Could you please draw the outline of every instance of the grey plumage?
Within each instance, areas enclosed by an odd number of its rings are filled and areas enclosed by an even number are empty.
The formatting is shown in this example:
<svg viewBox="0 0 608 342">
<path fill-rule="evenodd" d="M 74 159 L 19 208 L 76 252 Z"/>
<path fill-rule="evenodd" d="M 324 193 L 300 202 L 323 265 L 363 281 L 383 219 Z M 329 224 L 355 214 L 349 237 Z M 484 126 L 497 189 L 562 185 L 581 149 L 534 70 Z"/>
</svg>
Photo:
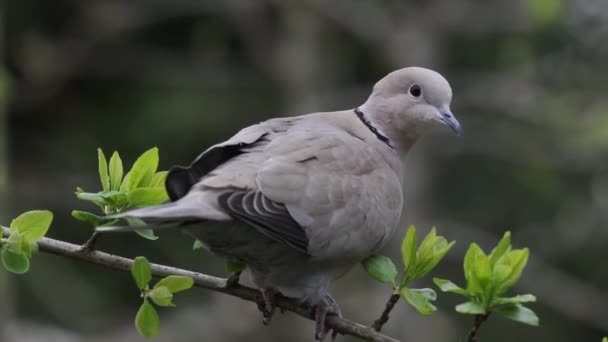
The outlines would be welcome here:
<svg viewBox="0 0 608 342">
<path fill-rule="evenodd" d="M 243 191 L 225 192 L 218 197 L 218 201 L 221 207 L 232 217 L 250 225 L 266 236 L 272 239 L 282 243 L 304 254 L 308 254 L 308 240 L 304 228 L 293 219 L 284 205 L 268 199 L 260 190 L 255 191 Z"/>
<path fill-rule="evenodd" d="M 384 246 L 398 226 L 403 204 L 402 186 L 406 156 L 412 146 L 427 129 L 443 123 L 460 133 L 460 126 L 449 110 L 452 93 L 447 81 L 437 73 L 424 68 L 406 68 L 391 73 L 376 84 L 370 97 L 358 110 L 359 116 L 352 110 L 316 113 L 296 117 L 272 119 L 244 129 L 225 142 L 209 148 L 188 167 L 173 168 L 167 178 L 166 186 L 172 202 L 164 205 L 125 212 L 122 217 L 140 217 L 152 227 L 173 223 L 202 241 L 212 252 L 227 258 L 244 262 L 249 266 L 256 284 L 261 288 L 274 288 L 302 298 L 319 307 L 327 307 L 331 302 L 328 298 L 330 284 L 355 264 Z M 420 87 L 420 93 L 412 91 L 412 86 Z"/>
</svg>

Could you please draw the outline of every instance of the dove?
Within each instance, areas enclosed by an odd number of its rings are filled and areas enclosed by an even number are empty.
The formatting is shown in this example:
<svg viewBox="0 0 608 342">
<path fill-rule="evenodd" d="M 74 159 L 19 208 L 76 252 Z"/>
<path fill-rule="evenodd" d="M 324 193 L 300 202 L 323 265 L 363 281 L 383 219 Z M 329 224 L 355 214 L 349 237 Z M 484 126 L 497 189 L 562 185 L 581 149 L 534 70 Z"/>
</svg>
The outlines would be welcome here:
<svg viewBox="0 0 608 342">
<path fill-rule="evenodd" d="M 314 307 L 316 340 L 322 340 L 329 331 L 324 327 L 327 314 L 341 314 L 338 304 L 330 295 L 331 284 L 365 258 L 377 252 L 390 241 L 399 224 L 403 207 L 403 186 L 407 155 L 415 143 L 430 129 L 437 126 L 447 126 L 460 136 L 461 126 L 450 110 L 452 91 L 448 81 L 437 72 L 419 67 L 407 67 L 390 73 L 375 84 L 369 98 L 361 105 L 353 109 L 271 119 L 243 129 L 226 141 L 208 148 L 187 167 L 172 167 L 166 179 L 166 189 L 170 198 L 169 203 L 124 212 L 113 218 L 139 218 L 151 229 L 174 228 L 182 230 L 201 241 L 210 252 L 226 259 L 246 264 L 254 283 L 262 292 L 264 321 L 268 323 L 274 312 L 274 299 L 277 293 L 289 294 Z M 97 228 L 101 232 L 130 230 L 129 226 Z"/>
</svg>

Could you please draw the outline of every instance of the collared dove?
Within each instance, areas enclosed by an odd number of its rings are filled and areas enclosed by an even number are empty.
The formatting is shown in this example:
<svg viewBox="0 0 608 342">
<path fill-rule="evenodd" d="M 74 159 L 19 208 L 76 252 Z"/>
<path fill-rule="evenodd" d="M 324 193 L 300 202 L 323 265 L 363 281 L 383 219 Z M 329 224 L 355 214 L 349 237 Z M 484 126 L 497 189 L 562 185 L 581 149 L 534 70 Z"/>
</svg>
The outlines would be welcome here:
<svg viewBox="0 0 608 342">
<path fill-rule="evenodd" d="M 424 68 L 410 67 L 392 72 L 378 82 L 366 102 L 354 110 L 315 113 L 294 117 L 276 118 L 243 129 L 230 139 L 207 149 L 188 167 L 174 167 L 168 174 L 166 185 L 171 203 L 125 212 L 118 217 L 139 217 L 152 228 L 179 227 L 200 240 L 212 253 L 247 265 L 265 300 L 265 323 L 269 320 L 274 310 L 273 296 L 278 291 L 298 297 L 314 306 L 316 319 L 316 338 L 321 341 L 327 332 L 324 323 L 327 312 L 339 314 L 339 309 L 328 293 L 332 282 L 344 274 L 354 265 L 383 247 L 391 238 L 399 223 L 403 204 L 402 184 L 407 153 L 424 132 L 436 125 L 447 125 L 459 134 L 461 130 L 459 122 L 450 111 L 452 92 L 448 82 L 438 73 Z M 129 227 L 110 227 L 98 231 L 128 231 Z"/>
</svg>

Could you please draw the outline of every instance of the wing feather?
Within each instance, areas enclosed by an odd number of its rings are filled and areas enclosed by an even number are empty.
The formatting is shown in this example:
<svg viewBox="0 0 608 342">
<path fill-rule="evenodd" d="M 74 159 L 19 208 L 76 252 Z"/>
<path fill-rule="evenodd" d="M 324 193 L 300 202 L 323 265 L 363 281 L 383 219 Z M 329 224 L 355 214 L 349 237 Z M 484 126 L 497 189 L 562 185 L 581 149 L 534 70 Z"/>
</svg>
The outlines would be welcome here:
<svg viewBox="0 0 608 342">
<path fill-rule="evenodd" d="M 224 193 L 218 197 L 218 201 L 221 207 L 231 216 L 235 219 L 247 223 L 263 234 L 270 238 L 283 243 L 305 254 L 308 254 L 308 239 L 304 230 L 291 216 L 289 212 L 284 205 L 272 201 L 267 198 L 259 191 L 230 191 Z"/>
</svg>

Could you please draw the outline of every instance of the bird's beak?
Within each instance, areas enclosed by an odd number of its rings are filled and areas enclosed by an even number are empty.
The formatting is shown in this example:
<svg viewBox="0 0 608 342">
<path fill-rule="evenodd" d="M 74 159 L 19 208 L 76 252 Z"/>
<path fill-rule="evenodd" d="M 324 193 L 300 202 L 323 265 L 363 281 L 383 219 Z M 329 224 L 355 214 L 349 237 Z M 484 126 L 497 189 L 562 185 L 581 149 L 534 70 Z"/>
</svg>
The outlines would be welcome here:
<svg viewBox="0 0 608 342">
<path fill-rule="evenodd" d="M 451 112 L 449 108 L 440 108 L 439 111 L 441 116 L 440 120 L 445 124 L 449 126 L 456 134 L 458 136 L 462 135 L 461 134 L 462 130 L 461 126 L 459 122 Z"/>
</svg>

